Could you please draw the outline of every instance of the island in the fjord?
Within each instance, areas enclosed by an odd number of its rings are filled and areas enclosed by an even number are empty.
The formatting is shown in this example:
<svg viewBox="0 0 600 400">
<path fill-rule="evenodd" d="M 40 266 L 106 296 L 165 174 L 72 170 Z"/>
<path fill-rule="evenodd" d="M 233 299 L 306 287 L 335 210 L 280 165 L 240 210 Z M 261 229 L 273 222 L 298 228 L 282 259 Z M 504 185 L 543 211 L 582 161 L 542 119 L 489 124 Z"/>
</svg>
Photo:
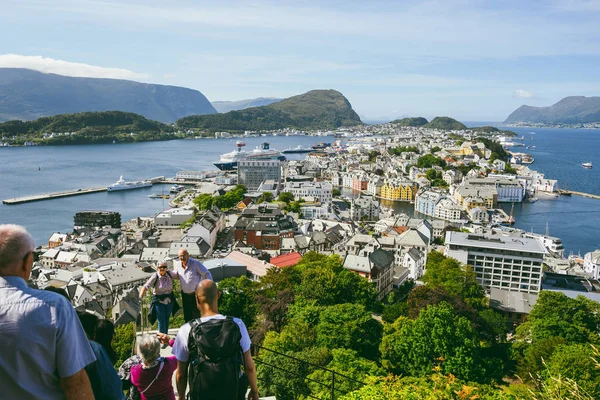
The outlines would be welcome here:
<svg viewBox="0 0 600 400">
<path fill-rule="evenodd" d="M 301 95 L 295 96 L 265 106 L 242 109 L 221 114 L 189 116 L 178 120 L 176 124 L 180 129 L 196 129 L 208 132 L 224 131 L 235 132 L 273 130 L 289 128 L 306 129 L 333 129 L 348 126 L 354 126 L 362 124 L 359 116 L 352 108 L 351 104 L 340 92 L 333 90 L 313 90 Z"/>
<path fill-rule="evenodd" d="M 173 127 L 157 121 L 150 120 L 138 114 L 116 111 L 106 111 L 102 112 L 87 112 L 72 114 L 64 114 L 47 117 L 43 117 L 33 121 L 11 121 L 0 123 L 0 135 L 5 143 L 12 145 L 59 145 L 82 144 L 101 144 L 117 142 L 134 142 L 175 139 L 177 136 Z"/>
<path fill-rule="evenodd" d="M 584 128 L 600 128 L 600 97 L 569 96 L 548 107 L 537 107 L 525 105 L 520 107 L 508 116 L 504 122 L 507 124 L 519 126 L 561 127 Z"/>
<path fill-rule="evenodd" d="M 165 123 L 171 123 L 184 116 L 203 114 L 213 114 L 217 112 L 203 94 L 199 91 L 181 87 L 152 84 L 116 79 L 72 77 L 40 72 L 21 68 L 0 68 L 0 121 L 19 120 L 26 121 L 53 115 L 101 111 L 121 111 L 139 114 L 145 117 Z"/>
</svg>

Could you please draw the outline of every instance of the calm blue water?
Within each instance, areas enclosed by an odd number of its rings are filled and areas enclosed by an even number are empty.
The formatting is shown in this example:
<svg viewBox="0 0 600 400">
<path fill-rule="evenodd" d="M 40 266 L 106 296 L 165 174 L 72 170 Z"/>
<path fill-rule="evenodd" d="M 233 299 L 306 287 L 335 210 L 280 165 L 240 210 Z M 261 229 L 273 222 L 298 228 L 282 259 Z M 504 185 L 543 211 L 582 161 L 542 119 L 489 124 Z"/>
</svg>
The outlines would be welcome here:
<svg viewBox="0 0 600 400">
<path fill-rule="evenodd" d="M 42 147 L 0 148 L 0 199 L 61 190 L 108 185 L 116 181 L 122 173 L 127 180 L 144 179 L 161 175 L 174 176 L 177 171 L 214 169 L 212 165 L 222 154 L 235 148 L 235 140 L 211 139 L 107 145 Z M 88 209 L 120 211 L 123 221 L 139 216 L 152 215 L 169 206 L 162 199 L 149 199 L 146 195 L 162 191 L 161 186 L 154 187 L 122 192 L 92 194 L 11 206 L 0 204 L 0 223 L 16 223 L 26 226 L 38 244 L 43 244 L 54 230 L 64 232 L 72 229 L 74 213 Z M 562 188 L 567 181 L 570 189 L 600 194 L 600 130 L 589 130 L 514 128 L 519 135 L 529 139 L 522 142 L 537 148 L 521 150 L 531 153 L 536 161 L 531 167 L 545 173 L 548 178 L 558 179 Z M 516 227 L 543 233 L 547 222 L 551 234 L 560 237 L 568 251 L 585 253 L 600 247 L 600 201 L 573 196 L 539 200 L 535 203 L 515 204 Z M 281 150 L 299 145 L 307 146 L 319 141 L 333 141 L 332 137 L 288 137 L 251 138 L 246 140 L 247 148 L 251 149 L 267 139 L 272 147 Z M 583 169 L 579 164 L 591 161 L 596 167 L 590 170 Z M 305 155 L 295 155 L 299 159 Z"/>
</svg>

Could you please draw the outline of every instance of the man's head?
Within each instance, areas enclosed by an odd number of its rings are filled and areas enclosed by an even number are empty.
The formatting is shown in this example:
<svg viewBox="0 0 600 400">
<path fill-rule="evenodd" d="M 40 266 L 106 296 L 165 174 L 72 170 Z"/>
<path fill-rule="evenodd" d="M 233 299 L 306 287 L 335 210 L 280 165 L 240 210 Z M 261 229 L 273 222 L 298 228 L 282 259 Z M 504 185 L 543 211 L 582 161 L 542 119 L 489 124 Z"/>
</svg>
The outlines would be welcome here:
<svg viewBox="0 0 600 400">
<path fill-rule="evenodd" d="M 215 282 L 211 280 L 205 279 L 200 282 L 196 287 L 195 293 L 197 306 L 202 315 L 204 315 L 206 311 L 210 311 L 214 313 L 218 313 L 218 300 L 220 296 L 220 293 Z"/>
<path fill-rule="evenodd" d="M 187 250 L 185 249 L 180 249 L 178 255 L 179 259 L 183 264 L 187 264 L 189 258 L 189 254 Z"/>
<path fill-rule="evenodd" d="M 0 225 L 0 276 L 19 276 L 26 280 L 30 278 L 31 271 L 34 259 L 33 254 L 35 247 L 34 241 L 31 235 L 22 226 L 7 224 L 5 225 Z"/>
</svg>

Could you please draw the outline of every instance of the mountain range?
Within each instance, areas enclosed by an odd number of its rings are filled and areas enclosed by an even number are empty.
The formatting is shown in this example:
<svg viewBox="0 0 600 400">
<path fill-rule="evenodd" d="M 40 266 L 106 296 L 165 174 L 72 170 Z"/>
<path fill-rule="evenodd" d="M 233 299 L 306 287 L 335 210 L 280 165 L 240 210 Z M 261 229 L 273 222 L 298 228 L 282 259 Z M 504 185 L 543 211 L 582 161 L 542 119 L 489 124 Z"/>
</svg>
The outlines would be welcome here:
<svg viewBox="0 0 600 400">
<path fill-rule="evenodd" d="M 217 112 L 203 94 L 196 90 L 180 87 L 142 83 L 127 80 L 71 77 L 18 68 L 0 68 L 0 121 L 17 120 L 33 120 L 40 117 L 81 112 L 104 111 L 119 111 L 137 113 L 147 118 L 167 123 L 171 123 L 185 116 L 203 114 L 213 114 Z"/>
<path fill-rule="evenodd" d="M 248 108 L 264 106 L 281 101 L 281 98 L 261 97 L 253 99 L 248 99 L 236 101 L 215 101 L 211 102 L 211 103 L 218 113 L 227 113 L 225 112 L 240 110 Z"/>
<path fill-rule="evenodd" d="M 253 131 L 282 129 L 290 127 L 300 129 L 333 129 L 345 126 L 354 126 L 362 123 L 358 115 L 352 108 L 351 104 L 340 92 L 333 90 L 313 90 L 301 95 L 295 96 L 264 106 L 243 109 L 220 114 L 191 116 L 183 118 L 177 121 L 177 127 L 184 129 L 189 129 L 193 128 L 211 132 L 222 131 L 244 131 L 249 130 Z"/>
<path fill-rule="evenodd" d="M 507 117 L 504 123 L 530 123 L 553 124 L 580 124 L 596 122 L 600 122 L 600 97 L 571 96 L 563 99 L 551 106 L 547 107 L 537 107 L 525 105 L 521 106 Z"/>
</svg>

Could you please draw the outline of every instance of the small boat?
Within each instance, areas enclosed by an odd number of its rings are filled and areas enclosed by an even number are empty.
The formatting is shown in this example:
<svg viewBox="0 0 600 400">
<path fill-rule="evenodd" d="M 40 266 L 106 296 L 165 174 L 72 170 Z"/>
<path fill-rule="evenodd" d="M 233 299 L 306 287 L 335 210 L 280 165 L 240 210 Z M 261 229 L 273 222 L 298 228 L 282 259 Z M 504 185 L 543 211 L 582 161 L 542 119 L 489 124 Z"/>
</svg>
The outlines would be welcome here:
<svg viewBox="0 0 600 400">
<path fill-rule="evenodd" d="M 580 165 L 585 168 L 591 169 L 593 166 L 591 162 L 585 162 Z"/>
<path fill-rule="evenodd" d="M 305 148 L 300 145 L 295 148 L 290 148 L 283 151 L 281 152 L 285 154 L 304 153 L 308 153 L 314 150 L 310 148 Z"/>
<path fill-rule="evenodd" d="M 154 198 L 169 199 L 170 197 L 170 195 L 166 194 L 151 194 L 147 196 L 150 198 L 156 199 Z"/>
</svg>

